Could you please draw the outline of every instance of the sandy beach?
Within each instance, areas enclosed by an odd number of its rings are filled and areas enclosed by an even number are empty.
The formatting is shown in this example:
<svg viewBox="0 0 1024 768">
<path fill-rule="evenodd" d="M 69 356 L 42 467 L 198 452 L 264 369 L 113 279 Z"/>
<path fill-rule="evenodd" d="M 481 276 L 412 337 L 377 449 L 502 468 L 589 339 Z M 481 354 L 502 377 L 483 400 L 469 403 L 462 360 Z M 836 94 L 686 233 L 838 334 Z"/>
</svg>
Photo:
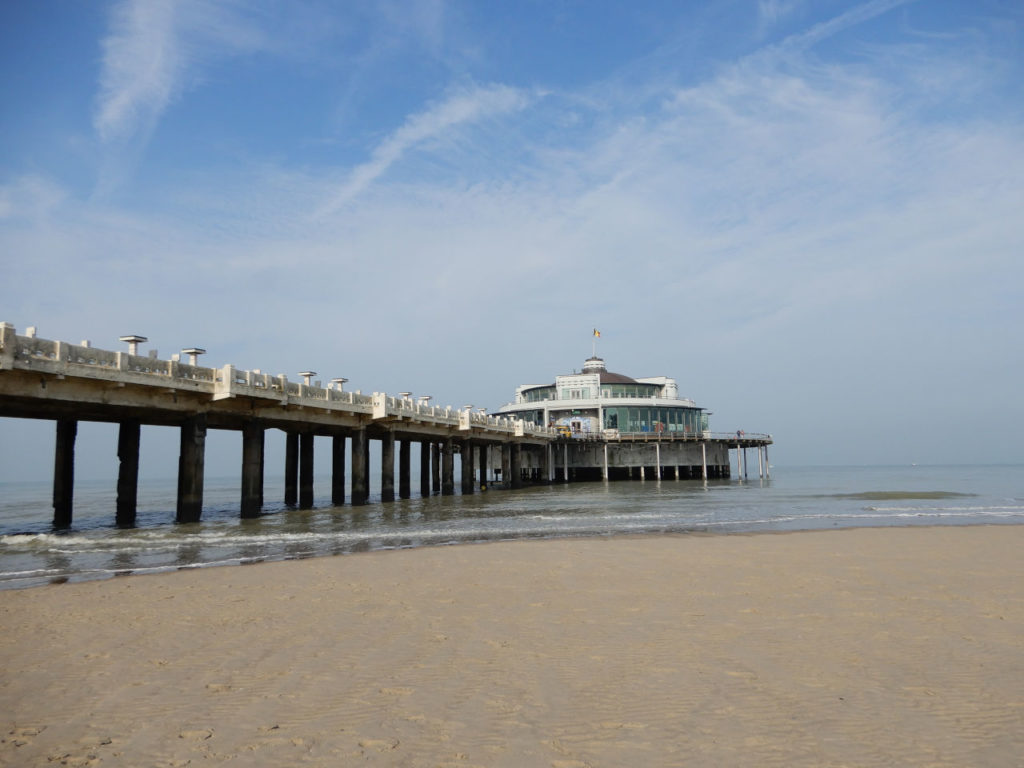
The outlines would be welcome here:
<svg viewBox="0 0 1024 768">
<path fill-rule="evenodd" d="M 544 540 L 420 549 L 190 571 L 0 592 L 3 619 L 0 764 L 13 766 L 354 765 L 421 766 L 1021 766 L 1024 757 L 1024 526 L 865 529 L 783 534 Z"/>
</svg>

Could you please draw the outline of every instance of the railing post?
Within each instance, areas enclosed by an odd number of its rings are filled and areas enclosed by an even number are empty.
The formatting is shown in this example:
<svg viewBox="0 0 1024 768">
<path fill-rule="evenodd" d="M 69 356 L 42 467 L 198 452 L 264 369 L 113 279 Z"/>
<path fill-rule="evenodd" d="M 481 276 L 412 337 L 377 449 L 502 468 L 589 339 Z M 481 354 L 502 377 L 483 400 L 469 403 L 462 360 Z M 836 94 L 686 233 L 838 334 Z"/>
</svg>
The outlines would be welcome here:
<svg viewBox="0 0 1024 768">
<path fill-rule="evenodd" d="M 9 370 L 13 368 L 15 362 L 17 341 L 16 330 L 12 324 L 5 322 L 0 322 L 0 369 Z"/>
</svg>

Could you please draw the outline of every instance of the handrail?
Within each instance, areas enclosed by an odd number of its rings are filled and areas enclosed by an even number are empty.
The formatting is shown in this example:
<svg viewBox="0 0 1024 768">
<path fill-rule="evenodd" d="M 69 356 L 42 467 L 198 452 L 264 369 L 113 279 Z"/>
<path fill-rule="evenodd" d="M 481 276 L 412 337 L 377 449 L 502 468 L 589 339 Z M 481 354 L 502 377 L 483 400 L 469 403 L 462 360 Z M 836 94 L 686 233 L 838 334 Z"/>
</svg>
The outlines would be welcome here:
<svg viewBox="0 0 1024 768">
<path fill-rule="evenodd" d="M 450 406 L 431 406 L 381 393 L 370 395 L 290 381 L 285 375 L 271 376 L 260 371 L 238 370 L 231 364 L 216 368 L 186 364 L 175 359 L 167 360 L 95 348 L 87 343 L 77 345 L 36 337 L 32 331 L 29 335 L 18 335 L 13 325 L 0 322 L 0 371 L 16 369 L 73 377 L 116 382 L 120 385 L 157 386 L 165 390 L 181 390 L 210 395 L 214 401 L 238 397 L 249 397 L 279 402 L 283 406 L 294 404 L 326 410 L 373 415 L 374 419 L 397 420 L 412 418 L 454 428 L 462 428 L 461 411 Z M 465 429 L 477 429 L 517 436 L 553 438 L 557 435 L 554 429 L 503 416 L 476 413 L 469 416 L 465 423 Z"/>
</svg>

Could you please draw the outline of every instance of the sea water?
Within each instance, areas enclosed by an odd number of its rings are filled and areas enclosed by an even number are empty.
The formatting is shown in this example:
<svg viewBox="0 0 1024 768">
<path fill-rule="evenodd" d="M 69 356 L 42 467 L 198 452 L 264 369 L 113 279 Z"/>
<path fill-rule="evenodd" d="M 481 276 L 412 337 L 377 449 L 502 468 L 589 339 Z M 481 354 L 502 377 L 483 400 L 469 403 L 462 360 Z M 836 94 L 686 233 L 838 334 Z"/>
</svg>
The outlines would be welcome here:
<svg viewBox="0 0 1024 768">
<path fill-rule="evenodd" d="M 283 505 L 283 481 L 267 480 L 264 513 L 256 519 L 239 519 L 240 481 L 207 477 L 201 523 L 175 524 L 175 480 L 140 483 L 137 527 L 121 530 L 114 526 L 115 492 L 111 482 L 76 482 L 73 525 L 69 530 L 53 531 L 49 482 L 0 483 L 0 589 L 179 569 L 347 554 L 373 550 L 534 538 L 643 534 L 740 533 L 876 526 L 997 524 L 1024 524 L 1024 466 L 906 466 L 902 467 L 775 467 L 770 479 L 628 481 L 563 483 L 512 490 L 493 489 L 469 495 L 419 497 L 380 504 L 378 491 L 366 506 L 331 506 L 329 499 L 330 478 L 317 477 L 315 508 L 303 511 Z"/>
</svg>

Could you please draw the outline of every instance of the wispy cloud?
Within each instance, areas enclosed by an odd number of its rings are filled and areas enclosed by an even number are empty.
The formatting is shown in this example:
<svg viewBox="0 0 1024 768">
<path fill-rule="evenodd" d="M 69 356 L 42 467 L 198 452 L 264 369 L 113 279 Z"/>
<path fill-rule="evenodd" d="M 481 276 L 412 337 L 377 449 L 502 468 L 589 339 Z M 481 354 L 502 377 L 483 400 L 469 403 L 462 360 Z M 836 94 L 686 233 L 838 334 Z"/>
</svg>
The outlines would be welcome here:
<svg viewBox="0 0 1024 768">
<path fill-rule="evenodd" d="M 758 0 L 757 5 L 759 27 L 763 29 L 770 28 L 795 12 L 798 8 L 804 4 L 804 0 Z"/>
<path fill-rule="evenodd" d="M 179 88 L 185 64 L 176 19 L 176 3 L 171 0 L 128 0 L 115 8 L 111 17 L 111 32 L 103 41 L 104 52 L 99 95 L 94 124 L 99 135 L 106 140 L 123 137 L 135 131 L 140 124 L 152 121 L 164 111 Z"/>
<path fill-rule="evenodd" d="M 861 24 L 896 8 L 919 0 L 872 0 L 848 10 L 841 14 L 784 40 L 780 47 L 788 49 L 803 50 L 810 47 L 851 27 Z"/>
<path fill-rule="evenodd" d="M 319 210 L 318 215 L 324 216 L 334 212 L 351 201 L 383 175 L 409 151 L 432 139 L 437 138 L 457 128 L 523 109 L 530 103 L 532 97 L 527 91 L 502 85 L 492 85 L 484 87 L 461 88 L 449 94 L 444 100 L 432 105 L 422 112 L 409 116 L 401 126 L 375 147 L 369 161 L 355 168 L 335 195 Z"/>
<path fill-rule="evenodd" d="M 196 76 L 196 67 L 217 57 L 255 50 L 266 44 L 264 35 L 252 21 L 236 10 L 233 3 L 215 0 L 122 0 L 111 11 L 109 33 L 102 41 L 103 55 L 94 126 L 99 136 L 106 141 L 129 138 L 136 134 L 149 132 L 163 113 Z"/>
</svg>

